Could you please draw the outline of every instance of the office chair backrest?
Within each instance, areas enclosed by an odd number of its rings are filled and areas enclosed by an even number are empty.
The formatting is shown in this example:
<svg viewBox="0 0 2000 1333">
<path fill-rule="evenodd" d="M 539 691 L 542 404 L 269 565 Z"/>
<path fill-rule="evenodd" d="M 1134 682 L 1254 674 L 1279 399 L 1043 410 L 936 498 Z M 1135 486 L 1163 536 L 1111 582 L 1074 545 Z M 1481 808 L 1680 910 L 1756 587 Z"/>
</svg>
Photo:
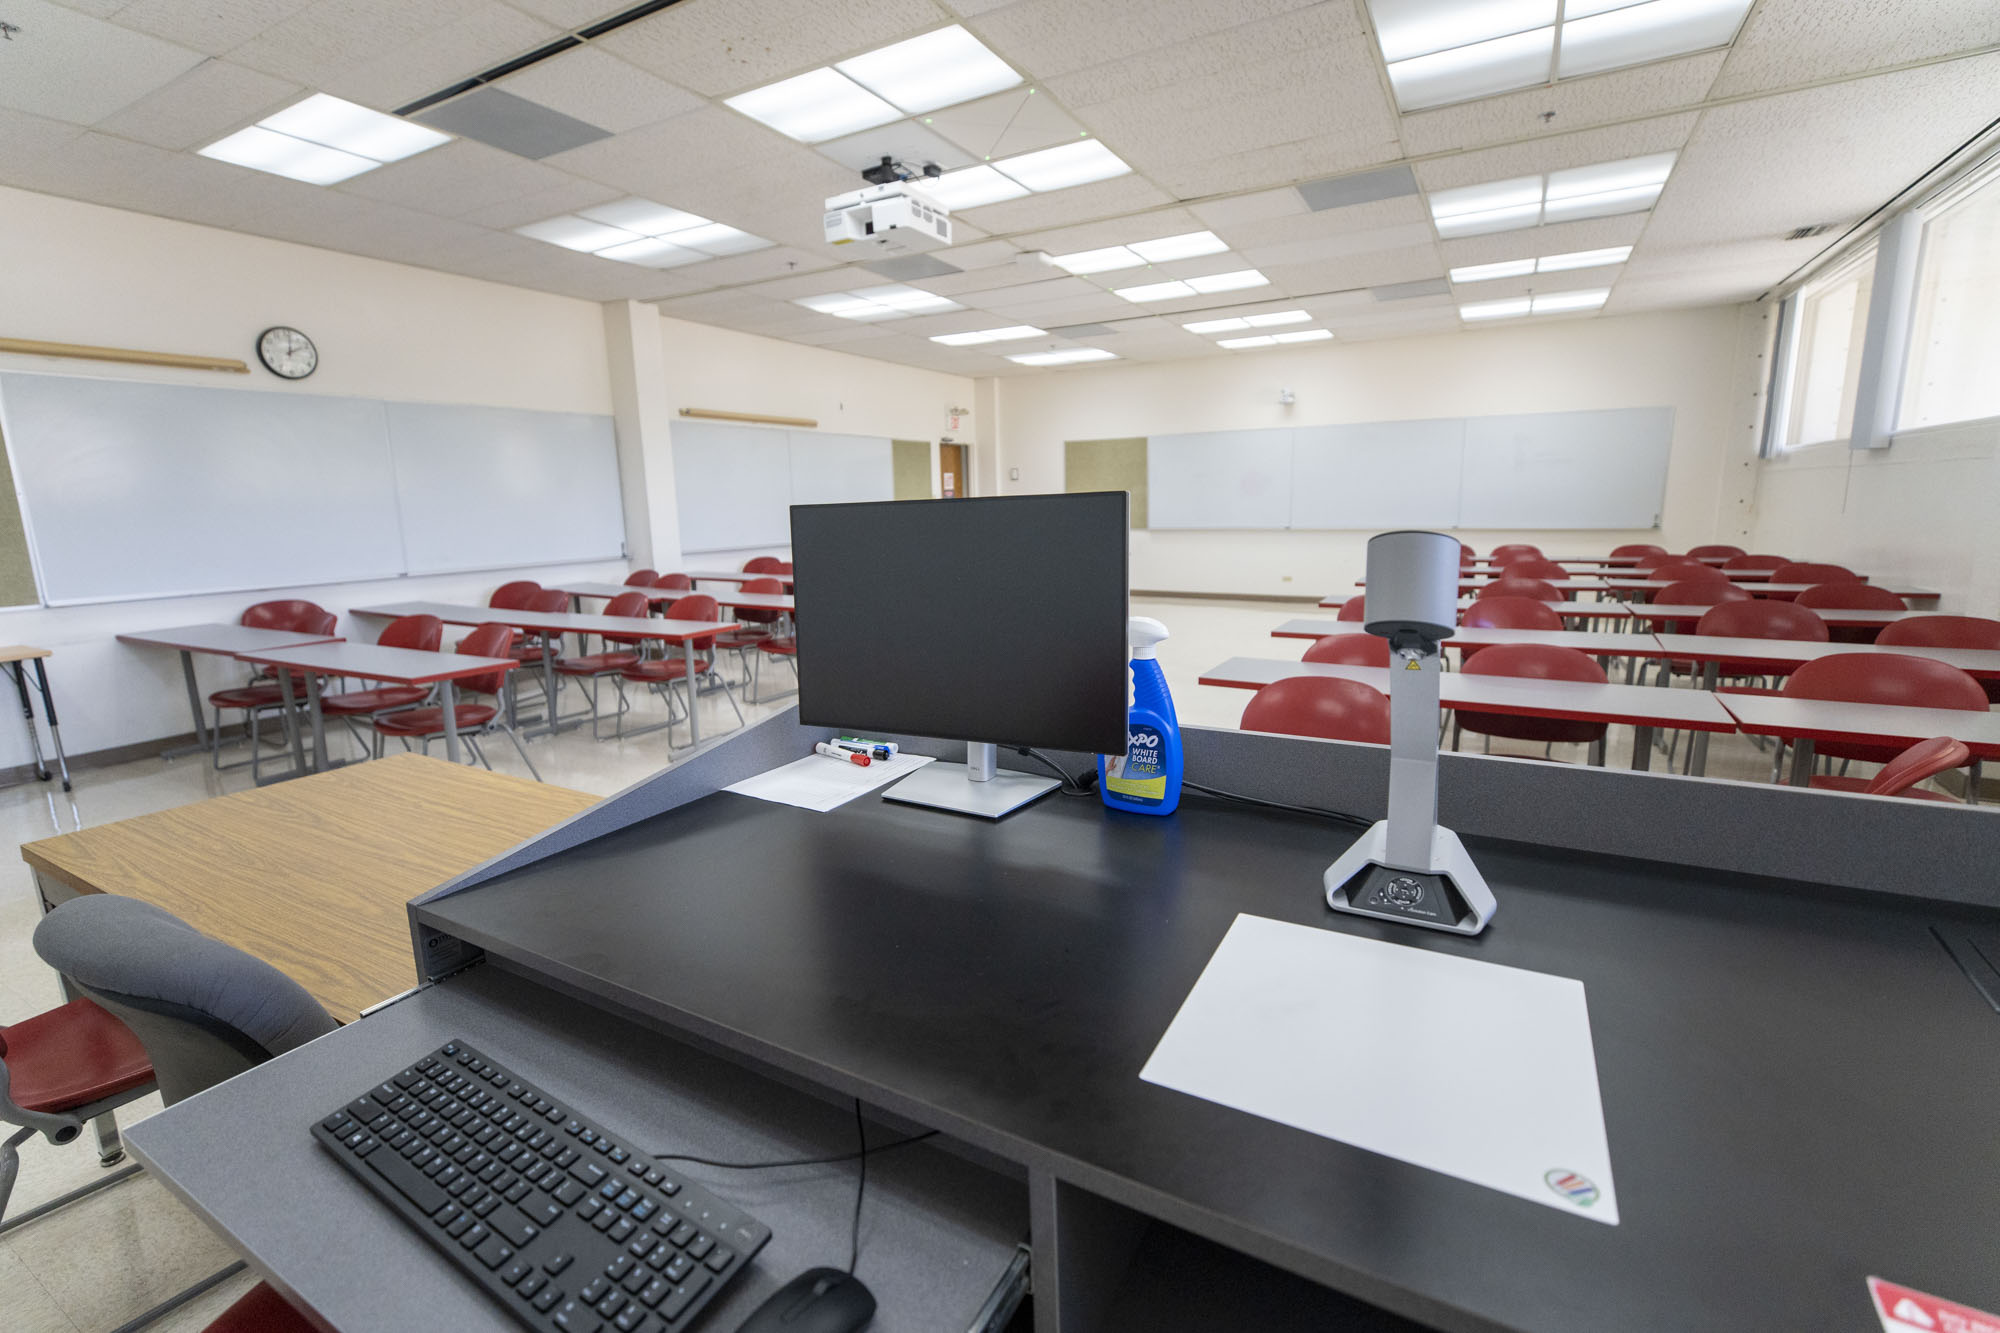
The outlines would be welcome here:
<svg viewBox="0 0 2000 1333">
<path fill-rule="evenodd" d="M 746 561 L 741 572 L 748 574 L 771 573 L 776 573 L 783 562 L 772 556 L 758 556 Z"/>
<path fill-rule="evenodd" d="M 516 580 L 503 584 L 492 593 L 489 599 L 489 607 L 497 609 L 525 609 L 529 604 L 530 599 L 542 591 L 541 586 L 533 580 Z"/>
<path fill-rule="evenodd" d="M 399 617 L 386 625 L 377 640 L 377 646 L 427 651 L 437 651 L 442 643 L 443 623 L 438 617 L 422 614 Z"/>
<path fill-rule="evenodd" d="M 1512 543 L 1496 546 L 1489 556 L 1491 560 L 1503 567 L 1513 559 L 1524 557 L 1540 559 L 1544 554 L 1537 545 L 1521 543 Z"/>
<path fill-rule="evenodd" d="M 255 604 L 241 613 L 240 624 L 246 627 L 271 629 L 310 634 L 333 634 L 338 618 L 316 604 L 304 599 L 282 599 Z"/>
<path fill-rule="evenodd" d="M 653 586 L 662 591 L 684 591 L 693 590 L 693 580 L 686 573 L 664 573 L 657 577 Z"/>
<path fill-rule="evenodd" d="M 1571 571 L 1555 562 L 1540 558 L 1526 558 L 1509 561 L 1504 567 L 1502 573 L 1503 577 L 1534 578 L 1549 580 L 1570 579 Z"/>
<path fill-rule="evenodd" d="M 1699 577 L 1668 582 L 1653 597 L 1654 601 L 1663 605 L 1688 605 L 1711 606 L 1731 602 L 1752 600 L 1752 594 L 1722 577 Z"/>
<path fill-rule="evenodd" d="M 1794 562 L 1776 566 L 1772 569 L 1770 581 L 1774 583 L 1794 583 L 1817 584 L 1840 582 L 1862 582 L 1861 577 L 1845 567 L 1833 564 L 1810 562 Z"/>
<path fill-rule="evenodd" d="M 1743 548 L 1729 544 L 1707 544 L 1693 547 L 1686 553 L 1689 557 L 1699 559 L 1705 557 L 1730 559 L 1748 554 Z"/>
<path fill-rule="evenodd" d="M 1475 597 L 1479 599 L 1494 597 L 1525 597 L 1546 602 L 1562 601 L 1562 592 L 1547 580 L 1507 576 L 1493 581 L 1480 588 Z"/>
<path fill-rule="evenodd" d="M 1750 598 L 1744 600 L 1719 603 L 1700 617 L 1693 630 L 1697 634 L 1710 636 L 1828 642 L 1831 636 L 1826 622 L 1811 610 L 1789 602 Z"/>
<path fill-rule="evenodd" d="M 1671 557 L 1663 562 L 1652 566 L 1645 572 L 1648 581 L 1666 583 L 1695 580 L 1707 580 L 1726 584 L 1732 582 L 1723 572 L 1703 563 L 1683 557 Z"/>
<path fill-rule="evenodd" d="M 298 983 L 261 960 L 205 935 L 165 911 L 137 900 L 106 894 L 82 894 L 45 914 L 32 935 L 35 952 L 83 993 L 119 1018 L 137 1035 L 155 1069 L 164 1103 L 172 1104 L 331 1031 L 338 1025 Z"/>
<path fill-rule="evenodd" d="M 1890 590 L 1871 584 L 1846 581 L 1817 583 L 1798 594 L 1795 600 L 1798 606 L 1833 609 L 1907 610 L 1906 602 Z"/>
<path fill-rule="evenodd" d="M 1722 566 L 1726 570 L 1773 570 L 1795 562 L 1786 557 L 1752 553 L 1732 557 Z"/>
<path fill-rule="evenodd" d="M 1949 736 L 1938 736 L 1912 745 L 1883 767 L 1865 789 L 1868 794 L 1899 795 L 1921 782 L 1946 770 L 1963 766 L 1971 760 L 1969 746 Z"/>
<path fill-rule="evenodd" d="M 1647 555 L 1666 555 L 1665 548 L 1654 544 L 1634 543 L 1619 546 L 1611 550 L 1610 556 L 1616 558 L 1626 558 Z"/>
<path fill-rule="evenodd" d="M 1260 688 L 1246 707 L 1239 724 L 1241 730 L 1380 744 L 1390 743 L 1390 719 L 1388 698 L 1371 687 L 1346 679 L 1326 677 L 1289 677 Z"/>
<path fill-rule="evenodd" d="M 719 605 L 714 598 L 704 594 L 692 594 L 677 599 L 666 608 L 663 614 L 665 619 L 673 620 L 716 621 L 720 619 Z"/>
<path fill-rule="evenodd" d="M 629 574 L 624 581 L 624 586 L 645 588 L 654 586 L 659 576 L 657 572 L 649 569 L 640 569 Z"/>
<path fill-rule="evenodd" d="M 560 589 L 546 589 L 538 592 L 524 606 L 520 608 L 541 615 L 567 613 L 570 609 L 570 596 Z"/>
<path fill-rule="evenodd" d="M 511 627 L 494 622 L 478 625 L 458 643 L 457 652 L 462 655 L 491 658 L 509 657 L 514 633 Z M 497 669 L 493 672 L 458 679 L 453 683 L 460 694 L 466 693 L 496 695 L 505 687 L 507 669 Z"/>
</svg>

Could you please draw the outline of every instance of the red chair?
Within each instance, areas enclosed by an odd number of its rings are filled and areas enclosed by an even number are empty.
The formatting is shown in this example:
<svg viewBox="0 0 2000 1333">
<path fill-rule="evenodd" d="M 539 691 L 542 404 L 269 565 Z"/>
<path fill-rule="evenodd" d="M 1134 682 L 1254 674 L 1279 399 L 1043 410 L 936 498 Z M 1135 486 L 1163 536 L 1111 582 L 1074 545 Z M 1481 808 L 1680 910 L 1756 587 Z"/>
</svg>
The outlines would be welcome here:
<svg viewBox="0 0 2000 1333">
<path fill-rule="evenodd" d="M 1336 618 L 1339 622 L 1358 623 L 1365 622 L 1365 595 L 1357 595 L 1347 600 L 1340 608 Z"/>
<path fill-rule="evenodd" d="M 539 590 L 521 609 L 539 615 L 563 614 L 572 611 L 571 596 L 561 589 Z M 516 630 L 510 655 L 525 665 L 540 668 L 544 655 L 544 642 L 542 634 Z M 509 725 L 515 725 L 518 711 L 518 697 L 522 679 L 530 680 L 543 693 L 547 692 L 547 679 L 540 670 L 510 673 L 507 692 Z M 551 633 L 548 637 L 548 648 L 558 663 L 562 657 L 563 635 Z"/>
<path fill-rule="evenodd" d="M 1539 547 L 1531 544 L 1513 543 L 1496 546 L 1489 557 L 1498 566 L 1503 568 L 1513 560 L 1519 558 L 1542 559 L 1544 554 Z"/>
<path fill-rule="evenodd" d="M 1708 607 L 1730 602 L 1753 600 L 1752 595 L 1723 577 L 1682 580 L 1668 583 L 1651 597 L 1651 601 L 1663 606 L 1687 605 Z M 1659 633 L 1683 634 L 1696 632 L 1696 622 L 1692 620 L 1659 621 Z"/>
<path fill-rule="evenodd" d="M 1723 566 L 1724 571 L 1739 570 L 1774 570 L 1794 562 L 1786 557 L 1768 555 L 1751 554 L 1732 557 Z"/>
<path fill-rule="evenodd" d="M 1505 576 L 1485 585 L 1478 590 L 1475 601 L 1495 597 L 1523 597 L 1544 602 L 1560 602 L 1564 599 L 1561 591 L 1545 580 L 1532 578 L 1519 578 Z"/>
<path fill-rule="evenodd" d="M 1682 560 L 1683 557 L 1674 556 L 1658 548 L 1636 556 L 1633 561 L 1634 568 L 1643 573 L 1666 563 Z"/>
<path fill-rule="evenodd" d="M 656 589 L 664 591 L 691 591 L 694 585 L 692 579 L 685 573 L 667 573 L 658 575 L 653 585 Z"/>
<path fill-rule="evenodd" d="M 258 726 L 263 713 L 284 711 L 285 689 L 280 676 L 259 674 L 245 686 L 214 691 L 208 697 L 214 712 L 212 763 L 218 773 L 242 767 L 242 762 L 225 765 L 220 761 L 222 713 L 225 708 L 244 712 L 253 779 L 260 778 L 261 740 Z M 338 618 L 311 602 L 301 599 L 286 599 L 255 604 L 243 612 L 238 622 L 245 627 L 288 631 L 306 635 L 333 636 Z M 306 697 L 305 674 L 295 671 L 288 672 L 294 704 L 302 707 Z M 288 729 L 295 719 L 281 718 Z"/>
<path fill-rule="evenodd" d="M 0 1123 L 19 1128 L 0 1144 L 0 1216 L 4 1214 L 19 1168 L 19 1147 L 38 1133 L 52 1144 L 68 1144 L 80 1137 L 85 1126 L 96 1120 L 101 1165 L 115 1166 L 123 1157 L 111 1113 L 118 1107 L 146 1096 L 157 1088 L 153 1067 L 140 1041 L 123 1022 L 88 998 L 79 998 L 0 1029 Z M 130 1170 L 85 1186 L 25 1215 L 17 1222 L 128 1177 Z"/>
<path fill-rule="evenodd" d="M 1502 595 L 1477 599 L 1462 615 L 1462 624 L 1467 627 L 1548 630 L 1560 631 L 1563 627 L 1562 617 L 1544 601 L 1532 598 Z"/>
<path fill-rule="evenodd" d="M 531 580 L 518 580 L 503 584 L 489 596 L 488 605 L 491 609 L 514 610 L 526 609 L 533 598 L 543 591 L 540 584 Z M 514 641 L 518 647 L 523 637 L 517 630 Z"/>
<path fill-rule="evenodd" d="M 742 568 L 742 572 L 748 574 L 774 574 L 779 572 L 784 562 L 773 556 L 759 556 L 746 561 Z"/>
<path fill-rule="evenodd" d="M 788 579 L 794 572 L 793 562 L 787 561 L 778 561 L 775 569 L 766 572 L 769 572 Z"/>
<path fill-rule="evenodd" d="M 204 1328 L 203 1333 L 316 1333 L 316 1328 L 267 1283 L 260 1282 Z"/>
<path fill-rule="evenodd" d="M 1240 730 L 1386 745 L 1390 742 L 1390 711 L 1388 698 L 1377 690 L 1359 682 L 1333 677 L 1289 677 L 1260 688 L 1245 707 L 1240 723 Z"/>
<path fill-rule="evenodd" d="M 1461 542 L 1459 560 L 1461 568 L 1471 565 L 1477 559 L 1475 548 Z"/>
<path fill-rule="evenodd" d="M 641 569 L 632 572 L 623 581 L 625 586 L 641 588 L 647 588 L 656 586 L 659 576 L 657 572 L 649 569 Z"/>
<path fill-rule="evenodd" d="M 1541 558 L 1529 558 L 1509 562 L 1503 569 L 1501 577 L 1535 578 L 1549 580 L 1563 580 L 1572 577 L 1572 572 L 1560 564 Z"/>
<path fill-rule="evenodd" d="M 1949 803 L 1960 803 L 1947 793 L 1916 790 L 1915 784 L 1944 771 L 1966 765 L 1970 760 L 1970 750 L 1965 744 L 1950 737 L 1936 737 L 1915 744 L 1903 751 L 1871 779 L 1829 775 L 1813 775 L 1809 784 L 1812 788 L 1914 798 Z"/>
<path fill-rule="evenodd" d="M 1903 599 L 1886 589 L 1860 582 L 1839 581 L 1816 584 L 1790 599 L 1797 605 L 1823 609 L 1907 610 L 1907 605 Z M 1833 628 L 1833 641 L 1849 643 L 1877 643 L 1882 626 L 1839 626 Z"/>
<path fill-rule="evenodd" d="M 1705 636 L 1819 642 L 1829 642 L 1829 628 L 1815 613 L 1787 602 L 1745 597 L 1717 603 L 1694 624 L 1693 633 Z M 1783 665 L 1767 665 L 1741 660 L 1724 660 L 1717 663 L 1717 677 L 1739 680 L 1763 676 L 1776 680 L 1789 675 L 1795 668 Z M 1670 658 L 1671 669 L 1686 674 L 1705 670 L 1706 664 L 1687 658 Z M 1728 693 L 1773 693 L 1777 690 L 1737 684 L 1726 687 Z"/>
<path fill-rule="evenodd" d="M 1704 557 L 1713 558 L 1731 558 L 1743 556 L 1747 553 L 1740 547 L 1727 544 L 1709 544 L 1693 547 L 1686 553 L 1689 557 L 1699 559 Z"/>
<path fill-rule="evenodd" d="M 1463 664 L 1463 674 L 1607 683 L 1606 674 L 1596 661 L 1576 649 L 1545 645 L 1515 644 L 1488 646 Z M 1455 750 L 1461 729 L 1486 736 L 1553 743 L 1598 744 L 1605 739 L 1608 724 L 1570 719 L 1533 717 L 1459 710 L 1453 714 L 1453 746 Z"/>
<path fill-rule="evenodd" d="M 1649 555 L 1667 555 L 1664 547 L 1652 544 L 1635 543 L 1622 545 L 1612 549 L 1609 555 L 1615 559 L 1619 559 Z"/>
<path fill-rule="evenodd" d="M 618 676 L 621 699 L 618 736 L 623 738 L 622 716 L 626 710 L 623 699 L 623 681 L 645 685 L 666 699 L 670 707 L 667 722 L 629 733 L 635 735 L 672 724 L 671 684 L 682 683 L 690 715 L 697 701 L 698 681 L 704 678 L 716 678 L 728 701 L 737 714 L 739 727 L 745 722 L 729 683 L 720 680 L 715 668 L 716 650 L 710 645 L 705 658 L 698 653 L 683 656 L 678 649 L 670 656 L 655 658 L 643 657 L 621 669 Z M 719 606 L 715 599 L 705 594 L 691 594 L 678 599 L 665 609 L 664 618 L 670 620 L 715 621 L 720 619 Z M 755 580 L 772 583 L 777 580 Z"/>
<path fill-rule="evenodd" d="M 358 730 L 354 719 L 360 717 L 374 718 L 391 711 L 421 703 L 430 692 L 428 686 L 385 684 L 369 688 L 322 695 L 321 710 L 326 717 L 341 719 L 368 753 L 371 746 Z M 442 644 L 443 623 L 438 617 L 427 615 L 397 617 L 384 628 L 377 640 L 378 646 L 437 652 Z M 379 758 L 380 736 L 376 733 L 374 752 Z"/>
<path fill-rule="evenodd" d="M 1732 583 L 1725 574 L 1711 566 L 1682 557 L 1673 557 L 1648 569 L 1644 575 L 1648 581 L 1666 583 L 1681 581 L 1716 582 L 1726 584 Z"/>
<path fill-rule="evenodd" d="M 744 682 L 749 681 L 750 673 L 746 654 L 764 639 L 777 632 L 769 627 L 782 623 L 786 616 L 784 611 L 742 607 L 732 608 L 732 617 L 741 627 L 717 637 L 714 641 L 715 648 L 735 651 L 744 670 Z M 778 578 L 759 578 L 746 581 L 741 590 L 747 594 L 783 594 L 784 583 Z"/>
<path fill-rule="evenodd" d="M 1841 582 L 1864 582 L 1861 577 L 1845 567 L 1833 564 L 1806 562 L 1791 562 L 1776 566 L 1772 569 L 1770 582 L 1817 584 Z"/>
<path fill-rule="evenodd" d="M 1975 617 L 1948 615 L 1928 615 L 1908 618 L 1891 623 L 1882 629 L 1876 642 L 1881 645 L 1948 647 L 1995 651 L 2000 651 L 2000 621 Z M 1981 680 L 1990 701 L 2000 704 L 2000 680 Z"/>
<path fill-rule="evenodd" d="M 599 729 L 598 680 L 615 676 L 626 667 L 640 660 L 639 648 L 645 641 L 642 637 L 606 634 L 604 651 L 563 658 L 553 668 L 561 677 L 589 680 L 589 714 L 594 739 L 602 739 Z M 650 617 L 650 599 L 644 591 L 621 593 L 609 600 L 603 611 L 603 615 L 643 620 Z M 620 686 L 620 715 L 626 708 Z M 624 647 L 613 648 L 613 643 Z"/>
<path fill-rule="evenodd" d="M 538 783 L 541 779 L 516 733 L 502 718 L 498 699 L 511 672 L 503 668 L 453 681 L 457 695 L 493 696 L 495 703 L 456 701 L 453 716 L 460 739 L 483 767 L 491 769 L 478 739 L 497 730 L 506 734 Z M 403 741 L 407 751 L 410 739 L 420 739 L 425 754 L 432 739 L 446 734 L 446 719 L 442 705 L 394 712 L 372 719 L 372 725 L 382 736 L 393 736 Z M 513 631 L 509 626 L 488 622 L 477 627 L 458 644 L 459 654 L 478 657 L 505 657 Z"/>
<path fill-rule="evenodd" d="M 796 692 L 798 667 L 797 662 L 798 652 L 795 632 L 790 635 L 772 637 L 759 642 L 756 657 L 752 659 L 753 675 L 745 700 L 754 703 L 768 702 Z M 767 695 L 761 691 L 761 662 L 767 659 L 785 662 L 791 669 L 794 676 L 794 690 Z"/>
<path fill-rule="evenodd" d="M 1788 697 L 1986 712 L 1990 704 L 1980 683 L 1962 670 L 1931 659 L 1891 653 L 1854 653 L 1829 656 L 1802 665 L 1786 681 L 1781 693 Z M 1815 746 L 1823 757 L 1887 764 L 1901 753 L 1896 747 L 1860 742 L 1825 740 Z"/>
<path fill-rule="evenodd" d="M 1329 635 L 1317 639 L 1307 648 L 1302 657 L 1305 662 L 1368 666 L 1388 668 L 1391 664 L 1389 641 L 1376 635 L 1363 632 Z"/>
</svg>

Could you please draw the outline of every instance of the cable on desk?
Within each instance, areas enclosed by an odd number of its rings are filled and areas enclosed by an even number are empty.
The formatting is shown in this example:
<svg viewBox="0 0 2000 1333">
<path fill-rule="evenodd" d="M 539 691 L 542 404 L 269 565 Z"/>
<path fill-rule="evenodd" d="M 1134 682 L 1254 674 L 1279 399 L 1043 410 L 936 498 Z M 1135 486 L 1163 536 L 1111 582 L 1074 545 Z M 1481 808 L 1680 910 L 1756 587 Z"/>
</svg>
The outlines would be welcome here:
<svg viewBox="0 0 2000 1333">
<path fill-rule="evenodd" d="M 858 1264 L 859 1232 L 863 1199 L 866 1183 L 868 1152 L 865 1127 L 859 1099 L 855 1098 L 854 1103 L 855 1122 L 859 1147 L 859 1160 L 856 1192 L 850 1230 L 850 1257 L 846 1272 L 852 1277 Z"/>
<path fill-rule="evenodd" d="M 1335 820 L 1365 829 L 1372 827 L 1375 821 L 1346 812 L 1291 804 L 1217 789 L 1183 778 L 1184 787 L 1212 797 L 1245 804 Z"/>
<path fill-rule="evenodd" d="M 1095 771 L 1090 771 L 1084 779 L 1078 779 L 1040 750 L 1030 747 L 1014 747 L 1019 754 L 1035 759 L 1059 775 L 1062 781 L 1062 792 L 1067 795 L 1080 796 L 1090 796 L 1095 794 L 1097 779 Z"/>
</svg>

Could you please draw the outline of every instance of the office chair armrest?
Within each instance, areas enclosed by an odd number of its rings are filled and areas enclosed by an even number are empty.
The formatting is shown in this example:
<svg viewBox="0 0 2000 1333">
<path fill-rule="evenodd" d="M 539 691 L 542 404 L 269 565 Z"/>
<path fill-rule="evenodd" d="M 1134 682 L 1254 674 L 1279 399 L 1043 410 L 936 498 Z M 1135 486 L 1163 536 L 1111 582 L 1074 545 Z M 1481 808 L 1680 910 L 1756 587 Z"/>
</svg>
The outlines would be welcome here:
<svg viewBox="0 0 2000 1333">
<path fill-rule="evenodd" d="M 0 1058 L 0 1123 L 11 1123 L 42 1134 L 52 1142 L 67 1143 L 75 1138 L 87 1122 L 85 1118 L 73 1113 L 53 1113 L 33 1111 L 17 1104 L 11 1096 L 11 1076 L 6 1066 L 4 1058 Z"/>
</svg>

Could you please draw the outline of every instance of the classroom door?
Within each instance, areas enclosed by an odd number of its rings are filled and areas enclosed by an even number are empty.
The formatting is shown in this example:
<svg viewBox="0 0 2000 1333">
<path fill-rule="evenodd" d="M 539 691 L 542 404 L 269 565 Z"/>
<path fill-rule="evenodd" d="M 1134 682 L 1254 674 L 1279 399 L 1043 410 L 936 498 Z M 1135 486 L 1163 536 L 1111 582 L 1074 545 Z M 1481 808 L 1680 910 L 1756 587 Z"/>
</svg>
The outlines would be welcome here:
<svg viewBox="0 0 2000 1333">
<path fill-rule="evenodd" d="M 943 498 L 961 498 L 969 493 L 969 447 L 963 444 L 943 443 L 939 445 L 940 457 L 941 493 Z"/>
</svg>

